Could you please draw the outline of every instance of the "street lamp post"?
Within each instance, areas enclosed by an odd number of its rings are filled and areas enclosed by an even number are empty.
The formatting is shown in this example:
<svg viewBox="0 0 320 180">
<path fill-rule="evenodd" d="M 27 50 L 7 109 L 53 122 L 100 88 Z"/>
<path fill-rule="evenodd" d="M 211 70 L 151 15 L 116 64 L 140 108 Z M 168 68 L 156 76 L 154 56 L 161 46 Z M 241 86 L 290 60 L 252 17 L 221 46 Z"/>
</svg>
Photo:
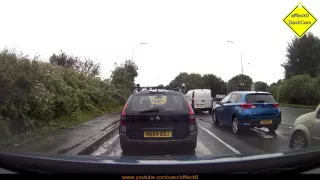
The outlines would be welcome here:
<svg viewBox="0 0 320 180">
<path fill-rule="evenodd" d="M 138 44 L 134 44 L 132 47 L 132 55 L 131 59 L 133 62 L 134 52 L 134 47 Z M 138 45 L 145 45 L 149 43 L 147 43 L 141 43 Z"/>
<path fill-rule="evenodd" d="M 255 90 L 253 78 L 252 67 L 251 65 L 253 64 L 249 62 L 248 65 L 250 65 L 250 72 L 252 81 L 251 88 L 250 87 L 251 91 L 254 91 Z"/>
<path fill-rule="evenodd" d="M 242 50 L 241 53 L 241 89 L 243 85 L 243 69 L 242 56 Z M 227 43 L 231 43 L 233 44 L 236 42 L 230 41 L 228 39 Z"/>
<path fill-rule="evenodd" d="M 229 80 L 227 83 L 227 96 L 228 94 L 228 88 Z"/>
<path fill-rule="evenodd" d="M 268 89 L 267 81 L 266 82 L 266 93 Z M 275 73 L 273 73 L 272 76 L 275 76 Z"/>
</svg>

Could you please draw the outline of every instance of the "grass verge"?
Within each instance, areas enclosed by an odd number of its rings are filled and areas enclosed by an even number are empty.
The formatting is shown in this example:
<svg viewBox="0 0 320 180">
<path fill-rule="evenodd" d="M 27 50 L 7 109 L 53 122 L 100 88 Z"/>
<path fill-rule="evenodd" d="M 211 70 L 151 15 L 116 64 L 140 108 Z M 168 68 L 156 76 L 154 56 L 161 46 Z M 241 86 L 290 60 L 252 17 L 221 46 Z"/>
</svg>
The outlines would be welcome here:
<svg viewBox="0 0 320 180">
<path fill-rule="evenodd" d="M 280 107 L 288 107 L 297 108 L 312 109 L 316 109 L 317 107 L 317 106 L 303 105 L 292 104 L 280 103 Z"/>
<path fill-rule="evenodd" d="M 119 105 L 112 108 L 106 108 L 95 110 L 88 112 L 79 112 L 75 113 L 71 116 L 66 117 L 62 117 L 58 119 L 56 119 L 47 124 L 42 126 L 42 127 L 26 133 L 21 135 L 13 135 L 5 139 L 0 140 L 0 149 L 3 149 L 30 143 L 34 142 L 40 139 L 45 137 L 50 134 L 64 129 L 70 128 L 75 126 L 89 121 L 96 117 L 98 117 L 107 114 L 116 112 L 120 112 L 123 107 L 122 105 Z"/>
</svg>

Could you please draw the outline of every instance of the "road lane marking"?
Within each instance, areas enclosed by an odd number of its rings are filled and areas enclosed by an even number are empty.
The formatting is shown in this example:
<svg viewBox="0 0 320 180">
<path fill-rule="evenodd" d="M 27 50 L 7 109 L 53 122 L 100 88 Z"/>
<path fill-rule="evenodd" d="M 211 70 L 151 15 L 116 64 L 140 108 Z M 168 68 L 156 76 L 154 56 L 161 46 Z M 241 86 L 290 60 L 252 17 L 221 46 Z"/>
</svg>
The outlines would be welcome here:
<svg viewBox="0 0 320 180">
<path fill-rule="evenodd" d="M 315 110 L 312 108 L 312 109 L 309 109 L 309 108 L 293 108 L 293 107 L 280 107 L 285 109 L 301 109 L 301 110 L 305 110 L 305 111 L 312 111 Z M 316 108 L 315 109 L 316 109 Z"/>
<path fill-rule="evenodd" d="M 200 125 L 198 123 L 198 126 L 212 136 L 216 139 L 221 143 L 223 144 L 235 153 L 237 154 L 241 154 L 239 151 L 234 148 L 224 141 L 215 135 L 211 132 Z"/>
<path fill-rule="evenodd" d="M 201 155 L 199 156 L 208 155 L 212 155 L 211 151 L 203 144 L 204 143 L 198 140 L 197 142 L 197 146 L 195 150 L 195 154 L 198 156 Z"/>
<path fill-rule="evenodd" d="M 255 128 L 255 130 L 251 129 L 256 132 L 259 131 L 261 131 L 257 133 L 259 134 L 257 135 L 262 136 L 265 138 L 269 139 L 272 137 L 274 138 L 276 137 L 280 137 L 286 139 L 288 135 L 288 133 L 283 131 L 278 128 L 275 132 L 276 136 L 272 135 L 273 134 L 269 134 L 268 135 L 269 131 L 267 128 L 263 127 L 264 128 Z M 262 134 L 262 133 L 266 133 L 267 134 Z M 271 136 L 271 137 L 267 137 L 270 136 Z"/>
<path fill-rule="evenodd" d="M 292 125 L 292 123 L 282 122 L 280 123 L 283 124 Z"/>
<path fill-rule="evenodd" d="M 255 133 L 256 131 L 258 135 L 264 138 L 268 139 L 273 138 L 273 136 L 265 134 L 266 133 L 262 132 L 262 130 L 257 128 L 252 128 L 251 130 L 255 131 Z"/>
<path fill-rule="evenodd" d="M 103 144 L 103 146 L 98 149 L 98 150 L 91 154 L 93 156 L 98 156 L 106 152 L 107 151 L 109 146 L 115 142 L 113 141 L 116 141 L 118 137 L 119 139 L 119 134 L 116 134 L 113 138 L 108 140 L 108 141 Z"/>
</svg>

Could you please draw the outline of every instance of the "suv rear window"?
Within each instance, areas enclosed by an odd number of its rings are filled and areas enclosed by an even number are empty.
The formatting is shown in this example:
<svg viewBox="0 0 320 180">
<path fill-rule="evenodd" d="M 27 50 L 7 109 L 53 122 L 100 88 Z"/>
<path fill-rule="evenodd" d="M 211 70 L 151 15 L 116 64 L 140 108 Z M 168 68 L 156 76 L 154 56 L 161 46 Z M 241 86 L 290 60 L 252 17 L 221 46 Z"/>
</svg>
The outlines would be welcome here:
<svg viewBox="0 0 320 180">
<path fill-rule="evenodd" d="M 271 94 L 248 94 L 245 99 L 247 103 L 276 103 L 276 102 Z"/>
<path fill-rule="evenodd" d="M 159 107 L 160 108 L 160 112 L 166 112 L 170 113 L 175 112 L 173 113 L 180 112 L 188 112 L 188 106 L 186 98 L 181 95 L 177 94 L 153 94 L 149 93 L 151 94 L 144 94 L 134 95 L 130 101 L 127 111 L 132 112 L 138 112 L 147 110 Z"/>
</svg>

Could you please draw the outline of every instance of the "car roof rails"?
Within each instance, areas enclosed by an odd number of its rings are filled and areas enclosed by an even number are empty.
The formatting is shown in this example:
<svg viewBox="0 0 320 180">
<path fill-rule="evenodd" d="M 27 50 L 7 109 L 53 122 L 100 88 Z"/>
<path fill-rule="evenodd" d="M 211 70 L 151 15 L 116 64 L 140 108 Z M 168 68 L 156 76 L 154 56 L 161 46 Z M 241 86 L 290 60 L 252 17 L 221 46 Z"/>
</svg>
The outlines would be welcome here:
<svg viewBox="0 0 320 180">
<path fill-rule="evenodd" d="M 144 89 L 149 90 L 158 90 L 159 88 L 159 86 L 140 86 L 140 84 L 136 84 L 135 86 L 132 86 L 132 91 L 131 89 L 132 93 L 135 93 L 143 91 Z"/>
</svg>

